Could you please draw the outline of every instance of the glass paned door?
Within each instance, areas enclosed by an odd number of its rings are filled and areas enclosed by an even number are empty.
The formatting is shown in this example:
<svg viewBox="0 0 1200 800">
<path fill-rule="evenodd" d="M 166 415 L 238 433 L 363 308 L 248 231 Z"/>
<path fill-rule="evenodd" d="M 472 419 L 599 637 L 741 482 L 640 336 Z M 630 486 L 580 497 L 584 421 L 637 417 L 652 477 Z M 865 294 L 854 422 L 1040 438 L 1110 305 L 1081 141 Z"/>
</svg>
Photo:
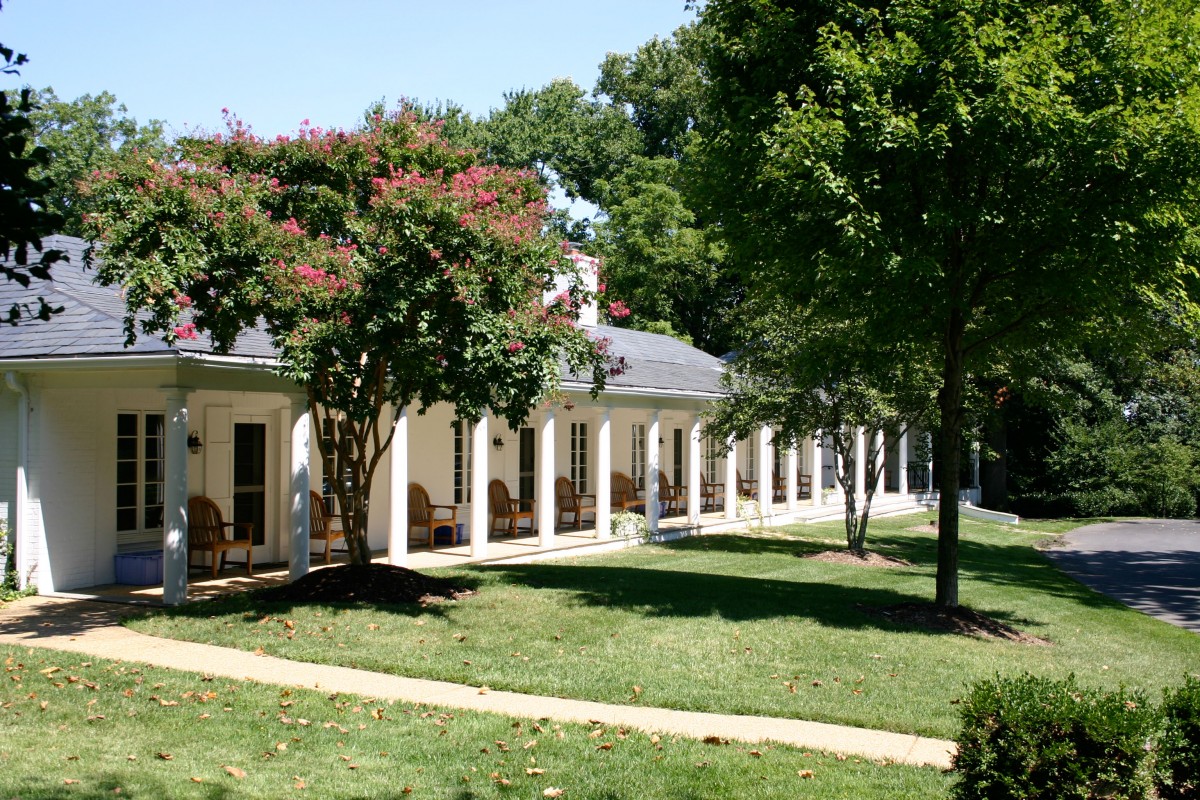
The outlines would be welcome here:
<svg viewBox="0 0 1200 800">
<path fill-rule="evenodd" d="M 535 495 L 535 465 L 536 461 L 535 430 L 531 427 L 520 428 L 519 439 L 518 470 L 518 494 L 521 499 L 533 499 Z"/>
<path fill-rule="evenodd" d="M 253 524 L 253 545 L 258 546 L 266 544 L 266 425 L 262 423 L 239 423 L 234 424 L 233 461 L 233 514 L 235 522 L 248 522 Z"/>
</svg>

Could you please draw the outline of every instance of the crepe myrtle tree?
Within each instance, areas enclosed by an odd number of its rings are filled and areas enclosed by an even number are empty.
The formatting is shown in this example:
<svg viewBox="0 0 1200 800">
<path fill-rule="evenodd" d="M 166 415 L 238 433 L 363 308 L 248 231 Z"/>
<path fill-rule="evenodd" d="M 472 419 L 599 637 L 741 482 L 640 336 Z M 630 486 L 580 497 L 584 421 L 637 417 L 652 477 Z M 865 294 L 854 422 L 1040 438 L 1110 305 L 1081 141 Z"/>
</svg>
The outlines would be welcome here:
<svg viewBox="0 0 1200 800">
<path fill-rule="evenodd" d="M 369 563 L 367 524 L 372 479 L 395 431 L 381 412 L 417 403 L 420 413 L 436 402 L 453 403 L 460 418 L 474 421 L 489 409 L 517 428 L 536 404 L 552 401 L 560 384 L 560 359 L 590 378 L 597 393 L 608 372 L 607 344 L 576 326 L 578 308 L 590 298 L 575 288 L 543 303 L 545 289 L 573 263 L 543 232 L 547 214 L 546 193 L 531 174 L 479 164 L 474 153 L 447 145 L 436 126 L 419 121 L 410 113 L 374 116 L 366 127 L 349 132 L 302 126 L 296 136 L 264 140 L 227 112 L 227 133 L 180 140 L 171 160 L 133 159 L 91 177 L 86 227 L 101 258 L 95 261 L 101 283 L 122 285 L 127 305 L 125 328 L 129 343 L 140 333 L 162 336 L 168 343 L 207 334 L 218 352 L 229 351 L 243 330 L 265 328 L 279 352 L 279 373 L 305 388 L 317 431 L 326 478 L 335 489 L 352 563 Z"/>
<path fill-rule="evenodd" d="M 740 334 L 749 343 L 736 353 L 722 380 L 729 390 L 710 416 L 706 433 L 726 442 L 732 437 L 744 439 L 764 425 L 774 426 L 776 446 L 796 447 L 802 439 L 819 434 L 828 437 L 836 457 L 835 476 L 844 493 L 847 550 L 860 555 L 864 552 L 871 505 L 885 465 L 889 443 L 894 453 L 895 442 L 914 425 L 928 420 L 936 394 L 936 370 L 916 362 L 900 343 L 872 342 L 865 326 L 854 322 L 820 322 L 780 297 L 749 297 L 737 314 L 744 321 Z M 887 435 L 871 438 L 861 457 L 865 459 L 862 508 L 857 503 L 855 432 L 858 428 Z M 813 491 L 820 491 L 819 481 L 814 483 Z"/>
</svg>

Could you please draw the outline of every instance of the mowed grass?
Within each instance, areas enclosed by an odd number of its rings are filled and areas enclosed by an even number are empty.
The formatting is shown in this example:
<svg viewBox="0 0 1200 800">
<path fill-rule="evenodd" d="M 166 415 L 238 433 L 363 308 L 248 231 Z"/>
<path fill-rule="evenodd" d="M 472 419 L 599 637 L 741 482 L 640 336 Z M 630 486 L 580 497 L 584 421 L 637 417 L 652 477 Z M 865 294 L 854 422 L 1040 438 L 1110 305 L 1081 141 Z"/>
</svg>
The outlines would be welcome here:
<svg viewBox="0 0 1200 800">
<path fill-rule="evenodd" d="M 924 631 L 893 624 L 866 609 L 908 602 L 930 602 L 934 596 L 935 536 L 905 529 L 928 521 L 925 515 L 871 521 L 869 548 L 911 561 L 912 568 L 887 569 L 831 564 L 798 556 L 844 546 L 839 524 L 800 526 L 754 535 L 705 536 L 597 556 L 537 564 L 467 568 L 442 572 L 480 590 L 476 597 L 429 606 L 340 607 L 264 603 L 255 593 L 160 613 L 128 623 L 141 632 L 264 652 L 282 657 L 531 693 L 672 708 L 797 718 L 953 738 L 959 728 L 954 702 L 975 679 L 1026 672 L 1055 678 L 1075 673 L 1083 685 L 1136 687 L 1154 695 L 1200 664 L 1200 637 L 1127 609 L 1064 577 L 1033 545 L 1049 535 L 1035 523 L 1017 528 L 964 519 L 961 540 L 960 598 L 963 604 L 1053 643 L 1036 646 Z"/>
<path fill-rule="evenodd" d="M 712 744 L 608 727 L 575 725 L 385 702 L 351 695 L 332 695 L 103 660 L 81 660 L 80 655 L 0 646 L 4 670 L 0 701 L 0 797 L 33 800 L 53 798 L 296 798 L 543 798 L 548 789 L 565 789 L 564 798 L 771 798 L 795 796 L 818 798 L 942 798 L 951 779 L 935 770 L 875 763 L 764 745 Z"/>
</svg>

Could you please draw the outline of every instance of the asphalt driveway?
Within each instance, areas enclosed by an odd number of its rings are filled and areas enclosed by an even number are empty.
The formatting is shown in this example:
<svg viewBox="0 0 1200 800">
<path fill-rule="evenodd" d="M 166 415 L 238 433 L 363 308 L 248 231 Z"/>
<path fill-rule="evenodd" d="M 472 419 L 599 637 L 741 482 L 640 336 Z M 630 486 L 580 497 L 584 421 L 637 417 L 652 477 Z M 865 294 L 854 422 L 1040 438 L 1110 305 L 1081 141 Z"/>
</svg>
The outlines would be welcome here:
<svg viewBox="0 0 1200 800">
<path fill-rule="evenodd" d="M 1047 554 L 1057 566 L 1086 585 L 1131 607 L 1175 625 L 1200 633 L 1200 520 L 1131 520 L 1083 527 L 1065 534 L 1061 545 L 1047 550 Z"/>
</svg>

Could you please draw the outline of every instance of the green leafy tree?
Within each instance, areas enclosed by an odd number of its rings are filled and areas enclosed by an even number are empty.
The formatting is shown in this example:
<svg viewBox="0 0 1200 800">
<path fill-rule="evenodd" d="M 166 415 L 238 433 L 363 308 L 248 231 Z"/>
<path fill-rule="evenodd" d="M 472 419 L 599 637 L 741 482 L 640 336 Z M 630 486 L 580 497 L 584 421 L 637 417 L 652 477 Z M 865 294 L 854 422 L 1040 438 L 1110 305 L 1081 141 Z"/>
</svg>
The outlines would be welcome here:
<svg viewBox="0 0 1200 800">
<path fill-rule="evenodd" d="M 46 206 L 62 219 L 59 232 L 76 236 L 81 235 L 83 209 L 80 204 L 78 183 L 94 172 L 112 170 L 126 155 L 139 154 L 144 158 L 162 159 L 167 149 L 161 121 L 153 120 L 141 127 L 111 93 L 103 92 L 94 96 L 86 94 L 72 101 L 60 100 L 51 87 L 30 94 L 32 106 L 28 116 L 33 129 L 31 146 L 43 148 L 50 153 L 48 162 L 34 170 L 35 177 L 49 181 L 51 188 L 46 197 Z"/>
<path fill-rule="evenodd" d="M 732 262 L 755 292 L 777 293 L 806 307 L 817 325 L 855 319 L 875 344 L 909 341 L 940 369 L 938 447 L 941 457 L 936 604 L 953 608 L 958 597 L 958 497 L 966 387 L 971 376 L 1020 359 L 1045 341 L 1079 341 L 1123 318 L 1148 319 L 1149 314 L 1123 312 L 1148 307 L 1191 316 L 1195 276 L 1194 226 L 1200 153 L 1198 21 L 1192 4 L 1180 1 L 1043 3 L 1030 0 L 901 0 L 876 3 L 709 0 L 701 13 L 714 38 L 704 60 L 709 86 L 699 192 L 726 235 Z M 1132 323 L 1120 332 L 1130 339 L 1155 333 Z"/>
<path fill-rule="evenodd" d="M 475 154 L 446 145 L 433 127 L 402 113 L 374 118 L 369 127 L 349 133 L 302 127 L 297 137 L 261 141 L 234 119 L 227 135 L 180 140 L 178 157 L 164 165 L 152 159 L 130 159 L 117 171 L 97 176 L 87 190 L 94 210 L 84 219 L 89 233 L 101 243 L 100 281 L 122 285 L 127 304 L 126 331 L 131 342 L 139 331 L 173 340 L 209 333 L 217 350 L 228 350 L 242 331 L 261 323 L 280 352 L 280 373 L 306 388 L 317 429 L 331 422 L 333 451 L 318 437 L 328 478 L 338 497 L 352 562 L 368 563 L 367 520 L 371 482 L 395 430 L 382 419 L 383 408 L 453 402 L 461 419 L 474 420 L 490 409 L 518 427 L 534 404 L 553 396 L 560 381 L 560 357 L 591 376 L 598 390 L 605 376 L 604 346 L 574 324 L 583 295 L 574 289 L 544 304 L 543 293 L 572 264 L 543 232 L 546 216 L 545 192 L 532 175 L 477 163 Z M 348 477 L 328 474 L 339 461 Z"/>
<path fill-rule="evenodd" d="M 30 286 L 33 279 L 48 280 L 50 267 L 65 256 L 56 249 L 43 249 L 41 238 L 53 233 L 60 222 L 59 216 L 46 207 L 53 188 L 51 181 L 40 173 L 49 161 L 49 151 L 33 144 L 32 126 L 29 115 L 35 109 L 28 89 L 11 96 L 8 92 L 0 92 L 0 275 L 25 287 Z M 42 296 L 36 309 L 24 303 L 16 303 L 3 312 L 3 322 L 14 325 L 24 318 L 47 319 L 58 310 L 50 306 Z M 26 56 L 0 44 L 0 75 L 15 75 L 28 60 Z"/>
<path fill-rule="evenodd" d="M 747 344 L 736 354 L 724 379 L 730 393 L 716 404 L 706 432 L 724 441 L 733 436 L 744 440 L 767 423 L 776 428 L 775 445 L 792 447 L 816 434 L 829 437 L 836 457 L 836 479 L 845 492 L 844 516 L 847 548 L 858 555 L 864 551 L 871 506 L 886 459 L 885 439 L 893 443 L 914 424 L 927 419 L 937 382 L 931 369 L 907 366 L 912 356 L 896 347 L 880 349 L 865 345 L 861 330 L 855 324 L 815 325 L 802 310 L 789 307 L 785 301 L 759 299 L 740 308 L 738 316 L 746 322 L 740 331 Z M 868 442 L 865 451 L 863 501 L 860 513 L 857 499 L 855 437 L 859 427 L 888 434 Z"/>
</svg>

